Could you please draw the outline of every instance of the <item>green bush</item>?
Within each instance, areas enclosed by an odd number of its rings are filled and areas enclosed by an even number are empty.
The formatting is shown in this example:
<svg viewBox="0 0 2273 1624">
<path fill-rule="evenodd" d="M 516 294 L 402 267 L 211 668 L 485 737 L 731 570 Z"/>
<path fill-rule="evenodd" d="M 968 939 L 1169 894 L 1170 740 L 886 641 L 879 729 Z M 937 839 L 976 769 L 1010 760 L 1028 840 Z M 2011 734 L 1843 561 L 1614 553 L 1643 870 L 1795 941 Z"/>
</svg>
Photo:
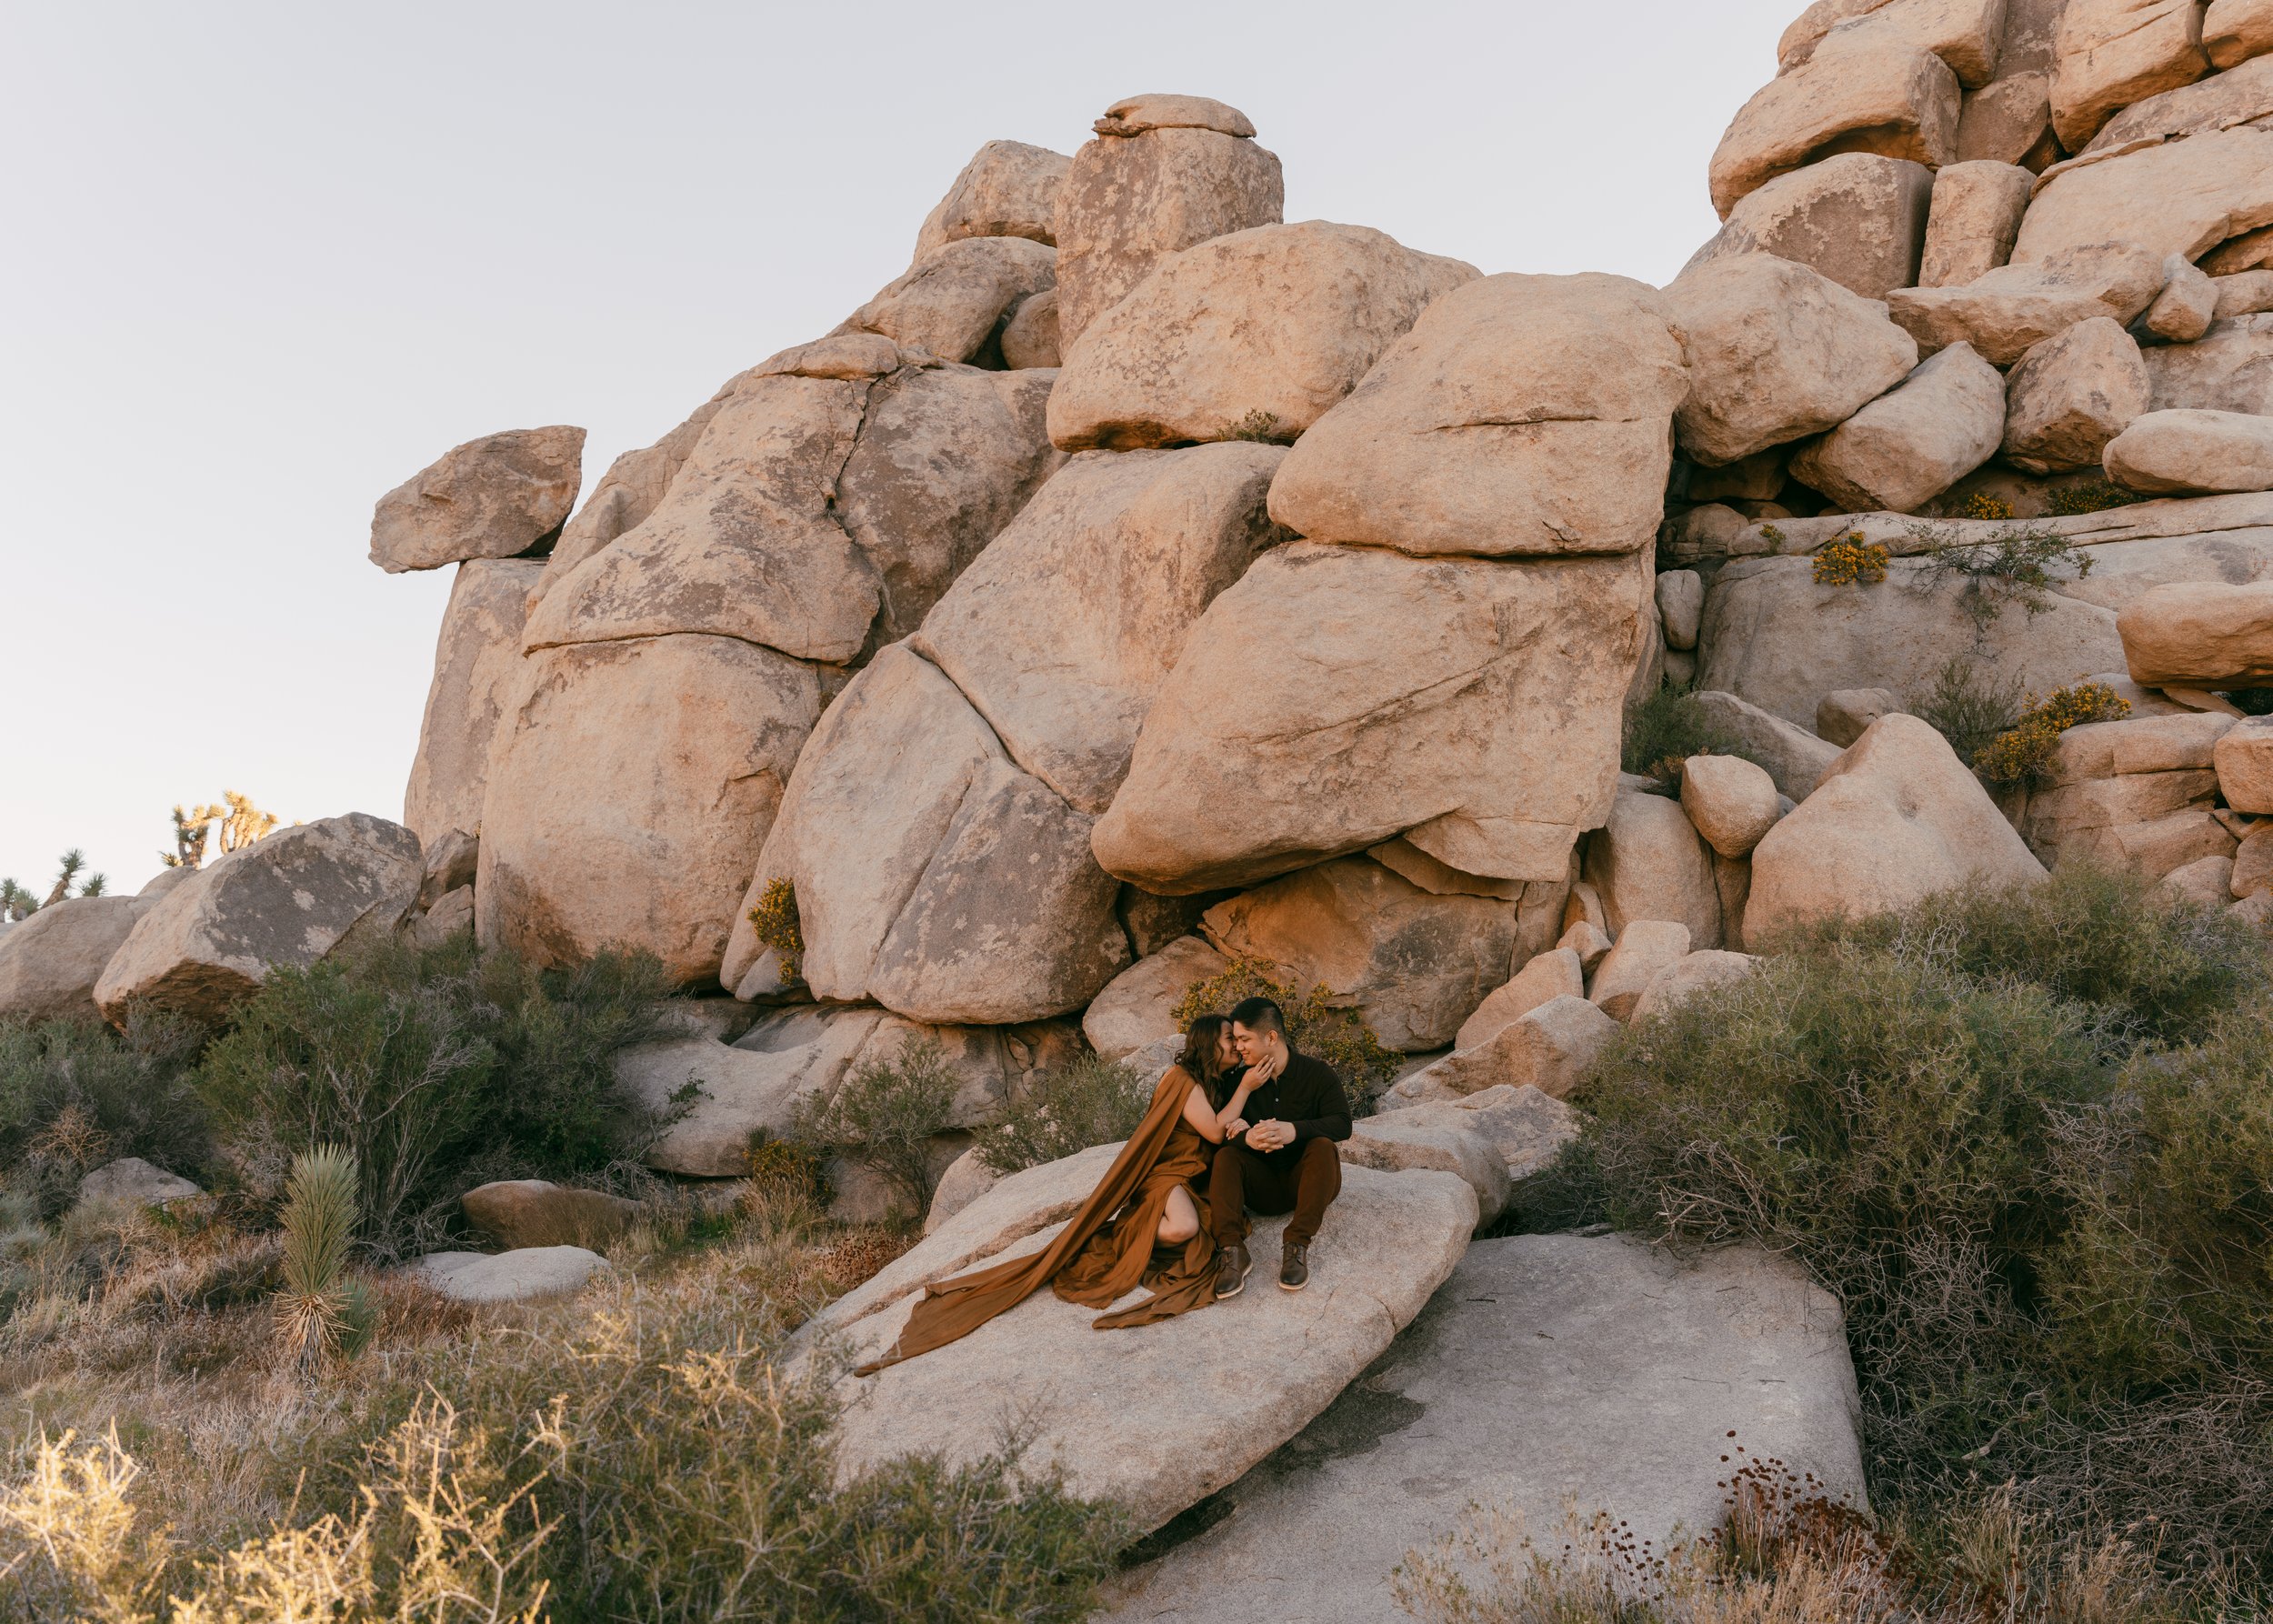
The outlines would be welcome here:
<svg viewBox="0 0 2273 1624">
<path fill-rule="evenodd" d="M 1941 733 L 1962 762 L 1971 763 L 1983 748 L 2017 725 L 2026 698 L 2018 682 L 2000 685 L 1974 661 L 1960 657 L 1946 663 L 1938 673 L 1932 689 L 1910 700 L 1911 712 Z"/>
<path fill-rule="evenodd" d="M 2063 579 L 2087 577 L 2094 565 L 2091 557 L 2058 532 L 2042 526 L 2012 526 L 1978 543 L 1959 543 L 1950 527 L 1928 523 L 1911 526 L 1910 532 L 1923 552 L 1924 568 L 1918 576 L 1918 588 L 1928 591 L 1953 582 L 1958 589 L 1958 602 L 1977 626 L 1984 629 L 1995 623 L 2008 604 L 2018 604 L 2032 617 L 2051 609 L 2051 588 Z"/>
<path fill-rule="evenodd" d="M 80 1178 L 94 1167 L 118 1157 L 137 1156 L 184 1174 L 202 1171 L 208 1151 L 206 1116 L 188 1079 L 197 1035 L 175 1019 L 140 1011 L 129 1015 L 123 1034 L 92 1022 L 0 1019 L 0 1173 L 47 1218 L 71 1204 Z"/>
<path fill-rule="evenodd" d="M 1051 1072 L 1041 1083 L 1007 1103 L 994 1123 L 977 1129 L 976 1148 L 984 1165 L 1004 1176 L 1072 1155 L 1085 1148 L 1126 1139 L 1142 1120 L 1151 1100 L 1151 1088 L 1132 1068 L 1085 1050 L 1069 1063 Z"/>
<path fill-rule="evenodd" d="M 205 1054 L 195 1080 L 213 1118 L 220 1156 L 255 1206 L 275 1208 L 295 1157 L 319 1145 L 337 1144 L 355 1158 L 362 1172 L 362 1242 L 384 1257 L 426 1245 L 447 1225 L 456 1198 L 475 1184 L 509 1176 L 590 1179 L 647 1144 L 668 1118 L 646 1108 L 615 1080 L 613 1054 L 657 1032 L 657 1000 L 667 988 L 659 966 L 645 956 L 606 953 L 573 969 L 539 971 L 506 950 L 480 951 L 464 936 L 431 947 L 396 939 L 307 968 L 277 967 Z"/>
<path fill-rule="evenodd" d="M 931 1165 L 936 1137 L 951 1129 L 960 1082 L 938 1040 L 926 1037 L 906 1040 L 892 1061 L 866 1061 L 830 1096 L 808 1096 L 797 1103 L 790 1136 L 825 1156 L 836 1156 L 871 1168 L 894 1188 L 911 1214 L 920 1216 L 927 1206 L 934 1182 Z"/>
<path fill-rule="evenodd" d="M 1621 762 L 1626 772 L 1662 777 L 1690 755 L 1724 755 L 1753 759 L 1741 742 L 1715 724 L 1687 686 L 1667 681 L 1627 716 Z"/>
<path fill-rule="evenodd" d="M 2273 1046 L 2264 941 L 2221 912 L 2161 901 L 2140 883 L 2085 873 L 2028 887 L 1935 898 L 1898 917 L 1787 935 L 1751 979 L 1701 994 L 1619 1035 L 1575 1098 L 1593 1118 L 1558 1165 L 1572 1217 L 1590 1200 L 1618 1227 L 1694 1243 L 1746 1238 L 1795 1256 L 1844 1304 L 1862 1395 L 1874 1499 L 1935 1507 L 2010 1479 L 2024 1510 L 2104 1532 L 2155 1529 L 2167 1563 L 2198 1571 L 2230 1563 L 2260 1586 L 2273 1576 L 2273 1286 L 2265 1238 L 2273 1229 Z"/>
</svg>

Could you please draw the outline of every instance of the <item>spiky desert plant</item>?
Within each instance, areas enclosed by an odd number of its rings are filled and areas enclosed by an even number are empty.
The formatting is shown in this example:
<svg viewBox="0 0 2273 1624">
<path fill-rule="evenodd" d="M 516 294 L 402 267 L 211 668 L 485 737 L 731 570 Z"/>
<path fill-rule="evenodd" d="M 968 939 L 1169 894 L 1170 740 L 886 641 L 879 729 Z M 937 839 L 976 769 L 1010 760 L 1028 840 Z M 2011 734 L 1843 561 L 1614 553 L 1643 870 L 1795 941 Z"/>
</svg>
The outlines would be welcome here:
<svg viewBox="0 0 2273 1624">
<path fill-rule="evenodd" d="M 284 1212 L 283 1288 L 276 1305 L 278 1334 L 285 1353 L 304 1372 L 311 1370 L 355 1334 L 364 1307 L 359 1288 L 345 1272 L 358 1216 L 359 1168 L 355 1157 L 338 1146 L 319 1146 L 295 1158 Z"/>
<path fill-rule="evenodd" d="M 177 802 L 171 813 L 174 828 L 175 850 L 170 853 L 160 851 L 161 860 L 166 867 L 196 868 L 202 866 L 213 823 L 226 815 L 226 807 L 209 804 L 191 809 Z"/>
</svg>

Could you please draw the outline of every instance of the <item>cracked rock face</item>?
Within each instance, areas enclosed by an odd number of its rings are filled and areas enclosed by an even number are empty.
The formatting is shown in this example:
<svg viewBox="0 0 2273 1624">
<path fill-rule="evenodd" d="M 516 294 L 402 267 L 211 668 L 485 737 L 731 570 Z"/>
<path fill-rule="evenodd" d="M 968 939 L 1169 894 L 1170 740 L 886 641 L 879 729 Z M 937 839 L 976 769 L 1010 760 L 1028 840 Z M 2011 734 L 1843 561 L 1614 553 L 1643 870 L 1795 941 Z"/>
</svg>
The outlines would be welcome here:
<svg viewBox="0 0 2273 1624">
<path fill-rule="evenodd" d="M 498 720 L 519 678 L 526 600 L 542 577 L 543 565 L 534 560 L 476 560 L 459 566 L 437 641 L 435 672 L 423 717 L 418 750 L 406 793 L 404 820 L 429 850 L 454 832 L 464 837 L 481 827 L 490 750 Z"/>
</svg>

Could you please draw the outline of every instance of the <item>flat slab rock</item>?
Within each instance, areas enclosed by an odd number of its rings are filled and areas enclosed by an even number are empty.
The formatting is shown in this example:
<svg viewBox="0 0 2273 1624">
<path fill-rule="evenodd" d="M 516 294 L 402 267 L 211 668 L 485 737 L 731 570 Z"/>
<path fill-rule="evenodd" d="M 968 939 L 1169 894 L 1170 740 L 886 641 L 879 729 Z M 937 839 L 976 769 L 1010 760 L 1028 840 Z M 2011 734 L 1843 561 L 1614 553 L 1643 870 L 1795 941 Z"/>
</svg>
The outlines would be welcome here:
<svg viewBox="0 0 2273 1624">
<path fill-rule="evenodd" d="M 1368 1372 L 1288 1444 L 1186 1519 L 1201 1529 L 1117 1581 L 1109 1619 L 1194 1619 L 1214 1624 L 1370 1624 L 1397 1617 L 1388 1575 L 1408 1552 L 1455 1529 L 1470 1502 L 1519 1510 L 1534 1535 L 1551 1544 L 1569 1498 L 1585 1512 L 1603 1508 L 1661 1550 L 1676 1531 L 1702 1532 L 1719 1521 L 1730 1430 L 1747 1451 L 1817 1476 L 1833 1494 L 1864 1499 L 1854 1378 L 1837 1305 L 1792 1265 L 1745 1248 L 1709 1253 L 1690 1263 L 1623 1238 L 1553 1235 L 1481 1240 L 1472 1247 L 1437 1298 Z"/>
<path fill-rule="evenodd" d="M 1299 1294 L 1275 1288 L 1282 1219 L 1258 1220 L 1250 1240 L 1257 1268 L 1240 1297 L 1146 1328 L 1101 1333 L 1090 1328 L 1097 1311 L 1061 1302 L 1046 1289 L 962 1340 L 870 1376 L 840 1380 L 839 1469 L 848 1476 L 900 1455 L 935 1451 L 960 1462 L 999 1449 L 1007 1428 L 1025 1429 L 1030 1467 L 1059 1466 L 1076 1493 L 1117 1500 L 1148 1530 L 1225 1487 L 1322 1412 L 1420 1310 L 1466 1251 L 1478 1208 L 1470 1186 L 1451 1173 L 1344 1168 L 1344 1187 L 1311 1250 L 1312 1283 Z M 844 1348 L 848 1368 L 891 1344 L 923 1284 L 984 1261 L 1040 1249 L 1110 1164 L 1117 1147 L 1104 1147 L 1005 1179 L 869 1283 L 821 1315 L 797 1338 L 800 1348 Z"/>
<path fill-rule="evenodd" d="M 580 1288 L 594 1276 L 609 1267 L 599 1255 L 582 1247 L 561 1245 L 516 1248 L 496 1255 L 451 1250 L 426 1255 L 406 1266 L 406 1272 L 452 1300 L 471 1303 L 502 1303 L 565 1294 Z"/>
</svg>

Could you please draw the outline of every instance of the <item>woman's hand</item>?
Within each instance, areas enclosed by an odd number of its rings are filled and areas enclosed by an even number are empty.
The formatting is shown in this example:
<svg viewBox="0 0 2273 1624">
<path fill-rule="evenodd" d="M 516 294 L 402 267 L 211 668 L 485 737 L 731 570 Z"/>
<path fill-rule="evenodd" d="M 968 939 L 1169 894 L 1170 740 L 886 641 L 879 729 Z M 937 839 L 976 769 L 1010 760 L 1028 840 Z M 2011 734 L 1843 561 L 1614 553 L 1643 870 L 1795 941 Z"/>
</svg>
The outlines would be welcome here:
<svg viewBox="0 0 2273 1624">
<path fill-rule="evenodd" d="M 1244 1118 L 1236 1118 L 1226 1128 L 1226 1138 L 1235 1139 L 1239 1138 L 1247 1133 L 1250 1126 Z"/>
</svg>

